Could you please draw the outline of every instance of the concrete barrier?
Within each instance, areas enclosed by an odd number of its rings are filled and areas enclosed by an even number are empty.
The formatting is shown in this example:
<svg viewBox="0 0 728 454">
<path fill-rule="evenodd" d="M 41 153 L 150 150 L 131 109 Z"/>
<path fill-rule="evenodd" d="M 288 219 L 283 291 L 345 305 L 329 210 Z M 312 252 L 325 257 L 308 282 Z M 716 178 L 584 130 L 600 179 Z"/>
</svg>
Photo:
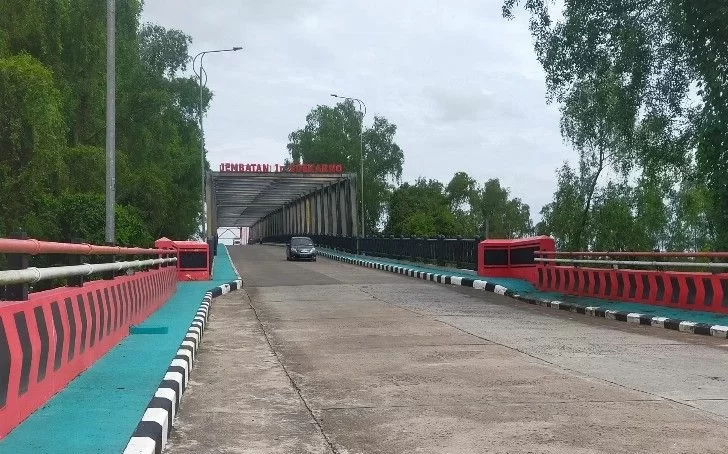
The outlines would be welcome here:
<svg viewBox="0 0 728 454">
<path fill-rule="evenodd" d="M 0 302 L 0 440 L 44 403 L 128 335 L 131 326 L 141 322 L 168 300 L 176 288 L 176 267 L 164 267 L 113 279 L 88 282 L 81 287 L 66 287 L 30 294 L 28 301 Z"/>
<path fill-rule="evenodd" d="M 593 297 L 691 310 L 728 314 L 728 274 L 718 274 L 693 272 L 625 270 L 586 268 L 578 268 L 566 266 L 539 265 L 537 286 L 539 290 L 557 292 L 570 295 Z"/>
</svg>

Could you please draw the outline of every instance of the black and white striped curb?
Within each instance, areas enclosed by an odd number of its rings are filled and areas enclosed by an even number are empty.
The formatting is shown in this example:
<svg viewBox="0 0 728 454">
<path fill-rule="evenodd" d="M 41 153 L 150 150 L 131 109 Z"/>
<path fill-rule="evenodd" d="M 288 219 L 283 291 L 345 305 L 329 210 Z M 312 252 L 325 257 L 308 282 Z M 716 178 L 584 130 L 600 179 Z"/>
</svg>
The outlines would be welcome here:
<svg viewBox="0 0 728 454">
<path fill-rule="evenodd" d="M 367 260 L 342 256 L 325 251 L 319 251 L 318 254 L 331 259 L 353 264 L 382 270 L 439 283 L 480 289 L 498 294 L 512 297 L 515 295 L 512 291 L 500 285 L 491 283 L 481 279 L 468 278 L 429 272 L 420 271 L 415 269 L 397 265 L 385 264 Z"/>
<path fill-rule="evenodd" d="M 243 284 L 241 278 L 209 290 L 204 296 L 201 304 L 175 356 L 167 370 L 157 390 L 149 403 L 143 416 L 122 454 L 160 454 L 164 448 L 171 432 L 174 419 L 180 407 L 181 399 L 189 383 L 191 371 L 195 363 L 197 352 L 203 336 L 207 323 L 212 300 L 219 296 L 242 288 Z"/>
<path fill-rule="evenodd" d="M 549 301 L 516 294 L 514 298 L 527 303 L 596 317 L 648 326 L 658 327 L 671 330 L 701 335 L 715 336 L 721 338 L 728 338 L 728 326 L 709 324 L 658 316 L 654 316 L 632 312 L 612 310 L 597 306 L 586 306 L 573 303 L 568 303 L 557 301 Z"/>
<path fill-rule="evenodd" d="M 387 271 L 440 283 L 470 287 L 477 289 L 481 289 L 513 298 L 530 304 L 602 318 L 655 327 L 695 334 L 713 336 L 721 338 L 728 338 L 728 326 L 708 324 L 629 312 L 612 310 L 597 306 L 585 306 L 573 303 L 567 303 L 535 298 L 518 294 L 502 286 L 479 279 L 458 277 L 435 273 L 419 271 L 415 269 L 396 265 L 384 264 L 368 260 L 343 256 L 326 251 L 317 252 L 323 256 L 331 259 L 348 263 Z"/>
</svg>

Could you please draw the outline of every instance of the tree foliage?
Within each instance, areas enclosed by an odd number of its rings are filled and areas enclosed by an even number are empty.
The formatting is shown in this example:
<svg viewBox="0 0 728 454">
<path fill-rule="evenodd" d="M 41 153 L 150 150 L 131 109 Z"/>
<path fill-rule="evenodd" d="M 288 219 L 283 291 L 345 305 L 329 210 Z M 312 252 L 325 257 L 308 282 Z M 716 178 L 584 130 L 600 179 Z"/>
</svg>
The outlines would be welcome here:
<svg viewBox="0 0 728 454">
<path fill-rule="evenodd" d="M 481 191 L 474 210 L 479 229 L 487 238 L 500 238 L 509 239 L 529 236 L 533 230 L 532 222 L 530 216 L 530 207 L 522 202 L 520 198 L 510 198 L 510 190 L 501 186 L 499 179 L 491 179 L 486 181 Z"/>
<path fill-rule="evenodd" d="M 64 125 L 62 119 L 60 94 L 54 85 L 51 73 L 34 58 L 27 54 L 0 59 L 0 211 L 0 230 L 17 230 L 28 223 L 28 214 L 39 209 L 38 202 L 44 193 L 56 193 L 64 187 L 68 178 L 68 172 L 63 164 L 61 144 L 64 136 Z"/>
<path fill-rule="evenodd" d="M 454 215 L 450 208 L 450 203 L 444 192 L 443 184 L 435 180 L 427 180 L 420 178 L 414 184 L 404 183 L 392 192 L 388 207 L 388 218 L 385 230 L 388 234 L 403 236 L 426 237 L 431 237 L 439 235 L 452 236 L 458 233 Z"/>
<path fill-rule="evenodd" d="M 351 101 L 337 103 L 335 107 L 319 106 L 313 109 L 306 117 L 306 124 L 303 128 L 293 132 L 289 136 L 288 150 L 293 163 L 342 163 L 347 172 L 360 174 L 361 154 L 361 144 L 363 141 L 364 177 L 364 212 L 366 231 L 371 232 L 377 229 L 383 213 L 388 192 L 401 178 L 404 157 L 402 149 L 395 143 L 396 126 L 383 117 L 375 116 L 373 123 L 360 134 L 361 116 Z M 357 206 L 361 203 L 362 190 L 357 190 Z M 361 177 L 358 184 L 361 189 Z"/>
<path fill-rule="evenodd" d="M 529 15 L 536 55 L 545 70 L 548 100 L 560 104 L 562 134 L 579 153 L 578 171 L 561 169 L 554 201 L 544 209 L 540 231 L 553 232 L 564 247 L 690 247 L 728 248 L 728 230 L 721 227 L 728 223 L 728 63 L 728 9 L 722 1 L 656 0 L 601 1 L 597 0 L 565 0 L 562 20 L 555 21 L 549 9 L 553 3 L 547 0 L 505 0 L 503 10 L 506 17 L 511 18 L 520 2 Z M 613 232 L 636 235 L 633 242 L 626 239 L 598 243 L 587 227 L 613 237 Z M 676 238 L 685 233 L 673 231 L 678 226 L 701 231 L 691 231 L 692 241 Z M 695 169 L 704 181 L 699 190 L 695 188 Z M 626 202 L 634 227 L 626 229 Z M 700 200 L 685 211 L 685 199 Z M 625 185 L 637 175 L 638 185 Z M 606 169 L 615 175 L 605 178 Z"/>
<path fill-rule="evenodd" d="M 528 236 L 533 232 L 529 207 L 516 198 L 510 198 L 509 189 L 501 187 L 499 180 L 495 179 L 488 180 L 482 187 L 465 172 L 457 172 L 446 186 L 435 180 L 418 179 L 414 184 L 405 183 L 393 191 L 388 204 L 388 218 L 384 233 L 395 235 L 429 237 L 438 235 L 472 237 L 477 236 L 495 238 L 516 238 Z"/>
<path fill-rule="evenodd" d="M 40 238 L 62 240 L 78 238 L 103 242 L 98 233 L 103 232 L 105 178 L 106 5 L 102 2 L 87 0 L 30 0 L 23 2 L 0 2 L 0 237 L 22 230 Z M 200 133 L 197 123 L 199 92 L 195 80 L 175 76 L 187 63 L 190 38 L 182 32 L 150 24 L 140 25 L 141 2 L 137 0 L 117 1 L 116 177 L 117 187 L 117 235 L 119 243 L 143 245 L 160 236 L 185 239 L 195 233 L 200 209 Z M 204 109 L 212 97 L 206 89 L 203 95 Z"/>
</svg>

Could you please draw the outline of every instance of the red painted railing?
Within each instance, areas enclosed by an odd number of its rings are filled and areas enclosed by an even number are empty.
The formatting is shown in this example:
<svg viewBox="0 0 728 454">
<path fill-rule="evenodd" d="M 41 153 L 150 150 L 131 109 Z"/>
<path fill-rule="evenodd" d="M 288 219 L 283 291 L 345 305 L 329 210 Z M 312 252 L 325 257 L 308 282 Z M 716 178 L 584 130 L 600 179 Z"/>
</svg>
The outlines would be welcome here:
<svg viewBox="0 0 728 454">
<path fill-rule="evenodd" d="M 14 239 L 0 238 L 0 253 L 29 254 L 27 255 L 50 254 L 66 254 L 89 255 L 152 255 L 167 254 L 171 251 L 163 249 L 139 248 L 134 248 L 114 246 L 94 245 L 82 243 L 76 244 L 41 241 L 33 239 Z"/>
<path fill-rule="evenodd" d="M 546 237 L 512 240 L 486 240 L 479 244 L 479 275 L 483 276 L 516 278 L 528 280 L 539 290 L 571 295 L 711 312 L 728 314 L 728 252 L 635 252 L 629 251 L 611 252 L 589 251 L 563 252 L 555 251 L 553 239 Z"/>
<path fill-rule="evenodd" d="M 28 293 L 26 285 L 21 292 L 9 292 L 12 301 L 0 301 L 0 440 L 44 403 L 128 335 L 130 326 L 140 323 L 165 303 L 175 290 L 178 271 L 172 260 L 145 260 L 136 263 L 154 263 L 144 270 L 121 276 L 107 275 L 102 279 L 84 283 L 80 275 L 71 285 L 50 290 Z M 121 247 L 58 243 L 29 240 L 0 239 L 0 254 L 6 254 L 10 269 L 22 269 L 28 267 L 28 256 L 44 254 L 67 254 L 69 260 L 86 255 L 147 255 L 178 256 L 175 249 L 125 248 Z"/>
<path fill-rule="evenodd" d="M 536 253 L 538 266 L 536 285 L 539 290 L 557 292 L 571 295 L 597 298 L 718 313 L 728 313 L 728 263 L 716 263 L 715 260 L 728 258 L 728 252 L 573 252 L 540 251 Z"/>
<path fill-rule="evenodd" d="M 724 258 L 728 258 L 728 252 L 630 252 L 626 251 L 604 252 L 593 251 L 575 252 L 541 251 L 537 255 L 542 255 L 585 256 L 625 257 L 623 256 L 638 257 L 701 257 Z"/>
</svg>

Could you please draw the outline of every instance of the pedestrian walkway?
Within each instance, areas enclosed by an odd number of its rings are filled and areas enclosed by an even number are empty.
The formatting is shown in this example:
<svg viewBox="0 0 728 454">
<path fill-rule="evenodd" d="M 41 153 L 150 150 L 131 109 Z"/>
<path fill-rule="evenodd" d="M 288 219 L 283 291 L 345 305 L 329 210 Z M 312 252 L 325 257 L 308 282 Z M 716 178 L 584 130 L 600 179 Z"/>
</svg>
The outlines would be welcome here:
<svg viewBox="0 0 728 454">
<path fill-rule="evenodd" d="M 178 283 L 177 290 L 169 301 L 142 323 L 140 327 L 167 327 L 167 334 L 131 334 L 62 390 L 0 442 L 0 454 L 91 453 L 118 453 L 123 451 L 142 416 L 150 399 L 156 390 L 188 329 L 206 291 L 213 287 L 237 279 L 226 247 L 221 246 L 213 264 L 213 281 Z"/>
<path fill-rule="evenodd" d="M 558 301 L 586 306 L 597 306 L 610 310 L 637 313 L 655 317 L 666 317 L 672 319 L 683 320 L 714 325 L 728 325 L 728 315 L 697 311 L 692 311 L 662 306 L 658 306 L 585 297 L 579 297 L 550 292 L 539 291 L 534 285 L 527 281 L 518 279 L 489 277 L 478 276 L 474 271 L 430 266 L 425 264 L 385 259 L 377 257 L 349 254 L 331 250 L 326 251 L 345 257 L 363 259 L 386 265 L 405 266 L 424 272 L 449 275 L 458 277 L 482 279 L 505 287 L 520 295 L 526 295 L 536 298 L 551 301 Z"/>
</svg>

